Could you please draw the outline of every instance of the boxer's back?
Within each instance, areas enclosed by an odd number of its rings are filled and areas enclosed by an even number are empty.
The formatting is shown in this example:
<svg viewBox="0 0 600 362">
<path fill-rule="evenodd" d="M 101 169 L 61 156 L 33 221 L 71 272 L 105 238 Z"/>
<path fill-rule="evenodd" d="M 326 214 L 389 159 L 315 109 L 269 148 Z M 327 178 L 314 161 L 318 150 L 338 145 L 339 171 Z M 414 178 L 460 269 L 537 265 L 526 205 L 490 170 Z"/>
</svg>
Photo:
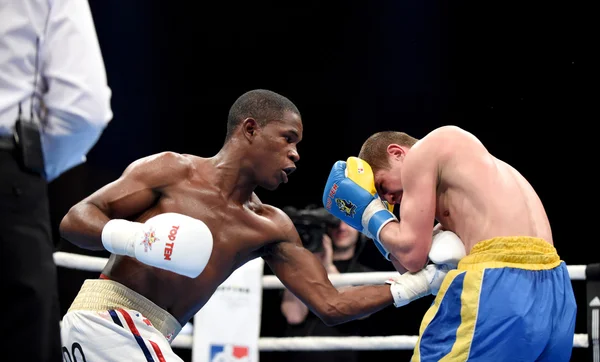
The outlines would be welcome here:
<svg viewBox="0 0 600 362">
<path fill-rule="evenodd" d="M 545 210 L 537 194 L 527 180 L 513 167 L 491 155 L 479 140 L 465 131 L 453 127 L 446 130 L 444 136 L 452 148 L 450 156 L 442 159 L 440 167 L 440 182 L 438 193 L 436 218 L 448 229 L 457 233 L 465 243 L 468 252 L 479 241 L 499 236 L 529 236 L 542 238 L 553 244 L 551 229 Z"/>
<path fill-rule="evenodd" d="M 197 278 L 193 279 L 146 265 L 132 258 L 113 255 L 103 273 L 111 279 L 121 283 L 143 295 L 182 321 L 192 317 L 199 308 L 206 303 L 216 289 L 234 270 L 248 261 L 261 255 L 263 246 L 277 240 L 282 234 L 277 222 L 281 212 L 268 205 L 261 204 L 257 197 L 242 205 L 231 200 L 231 195 L 224 194 L 220 185 L 220 180 L 213 164 L 206 159 L 186 155 L 192 162 L 188 177 L 182 179 L 178 182 L 164 187 L 156 203 L 138 217 L 137 221 L 142 222 L 155 215 L 167 212 L 181 213 L 203 221 L 209 228 L 213 236 L 213 250 L 207 266 Z"/>
</svg>

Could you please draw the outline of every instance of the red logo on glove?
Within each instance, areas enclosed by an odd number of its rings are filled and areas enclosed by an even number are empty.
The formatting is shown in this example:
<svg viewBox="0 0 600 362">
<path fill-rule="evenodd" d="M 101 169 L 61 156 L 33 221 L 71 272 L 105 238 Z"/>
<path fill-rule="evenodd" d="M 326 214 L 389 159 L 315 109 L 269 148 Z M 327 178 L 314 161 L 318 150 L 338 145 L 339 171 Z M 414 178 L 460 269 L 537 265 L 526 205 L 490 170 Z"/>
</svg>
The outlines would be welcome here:
<svg viewBox="0 0 600 362">
<path fill-rule="evenodd" d="M 327 210 L 331 210 L 332 203 L 332 199 L 336 193 L 338 188 L 338 184 L 334 183 L 329 192 L 326 205 L 325 206 Z"/>
<path fill-rule="evenodd" d="M 172 251 L 173 251 L 174 244 L 179 226 L 173 226 L 168 236 L 169 240 L 174 241 L 170 243 L 166 243 L 166 245 L 164 251 L 164 260 L 171 260 Z"/>
</svg>

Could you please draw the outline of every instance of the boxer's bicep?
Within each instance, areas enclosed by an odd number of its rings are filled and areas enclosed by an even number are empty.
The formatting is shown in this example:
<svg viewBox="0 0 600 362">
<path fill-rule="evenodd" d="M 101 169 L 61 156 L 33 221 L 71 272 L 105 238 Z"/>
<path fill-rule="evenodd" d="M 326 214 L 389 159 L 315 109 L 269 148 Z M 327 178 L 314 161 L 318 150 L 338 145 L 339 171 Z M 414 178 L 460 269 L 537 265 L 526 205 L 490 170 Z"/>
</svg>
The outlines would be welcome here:
<svg viewBox="0 0 600 362">
<path fill-rule="evenodd" d="M 118 179 L 106 185 L 89 196 L 84 201 L 94 205 L 110 218 L 126 218 L 144 211 L 154 204 L 161 194 L 163 188 L 183 179 L 189 171 L 189 166 L 183 156 L 167 152 L 139 159 L 129 165 Z"/>
<path fill-rule="evenodd" d="M 109 218 L 113 219 L 120 218 L 127 218 L 140 212 L 148 208 L 156 200 L 157 194 L 142 181 L 126 177 L 121 177 L 98 190 L 87 198 L 83 202 L 93 205 Z"/>
<path fill-rule="evenodd" d="M 138 160 L 129 165 L 119 178 L 101 188 L 72 207 L 63 218 L 59 228 L 61 237 L 82 248 L 93 250 L 100 250 L 104 249 L 101 237 L 102 231 L 109 219 L 134 219 L 156 202 L 161 195 L 163 189 L 170 185 L 184 180 L 190 171 L 191 167 L 189 159 L 177 154 L 165 152 Z"/>
</svg>

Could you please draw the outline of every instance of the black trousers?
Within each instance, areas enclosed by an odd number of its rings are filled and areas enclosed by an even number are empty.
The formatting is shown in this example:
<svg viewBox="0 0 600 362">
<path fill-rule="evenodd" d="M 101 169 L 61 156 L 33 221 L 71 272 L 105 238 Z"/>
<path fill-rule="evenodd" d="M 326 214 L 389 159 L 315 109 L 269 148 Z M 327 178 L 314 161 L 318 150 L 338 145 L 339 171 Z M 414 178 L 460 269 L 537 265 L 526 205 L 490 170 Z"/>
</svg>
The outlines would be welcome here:
<svg viewBox="0 0 600 362">
<path fill-rule="evenodd" d="M 0 150 L 0 259 L 4 305 L 0 326 L 1 332 L 1 345 L 5 346 L 4 351 L 15 356 L 15 360 L 33 362 L 62 361 L 60 333 L 60 311 L 57 282 L 57 272 L 52 255 L 54 250 L 47 192 L 47 183 L 42 177 L 22 170 L 11 150 Z"/>
</svg>

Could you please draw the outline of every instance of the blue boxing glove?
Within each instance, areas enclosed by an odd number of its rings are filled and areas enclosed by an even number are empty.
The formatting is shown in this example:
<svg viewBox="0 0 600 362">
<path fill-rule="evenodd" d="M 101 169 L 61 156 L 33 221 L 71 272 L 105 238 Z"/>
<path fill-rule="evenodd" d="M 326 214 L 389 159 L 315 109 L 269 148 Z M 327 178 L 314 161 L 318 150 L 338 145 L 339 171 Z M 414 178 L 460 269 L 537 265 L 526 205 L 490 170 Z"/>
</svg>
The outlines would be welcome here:
<svg viewBox="0 0 600 362">
<path fill-rule="evenodd" d="M 322 200 L 325 207 L 330 213 L 373 240 L 378 249 L 386 259 L 390 261 L 390 253 L 382 244 L 379 239 L 380 230 L 388 223 L 397 219 L 384 202 L 378 197 L 374 184 L 374 176 L 370 166 L 364 161 L 356 157 L 349 157 L 346 162 L 338 160 L 333 166 L 326 184 Z"/>
</svg>

